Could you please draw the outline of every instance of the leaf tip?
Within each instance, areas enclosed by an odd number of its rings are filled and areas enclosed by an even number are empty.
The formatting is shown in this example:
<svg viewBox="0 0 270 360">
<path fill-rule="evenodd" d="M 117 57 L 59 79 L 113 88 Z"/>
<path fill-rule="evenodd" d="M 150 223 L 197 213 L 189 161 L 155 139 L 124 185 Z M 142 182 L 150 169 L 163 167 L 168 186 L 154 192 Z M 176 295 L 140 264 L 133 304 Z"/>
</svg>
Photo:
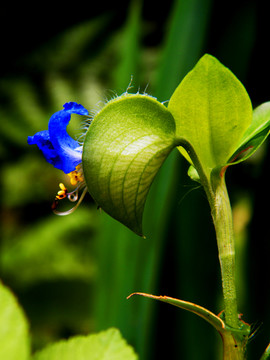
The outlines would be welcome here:
<svg viewBox="0 0 270 360">
<path fill-rule="evenodd" d="M 133 294 L 132 292 L 129 296 L 128 295 L 126 299 L 128 300 L 135 295 L 138 295 L 147 297 L 151 296 L 151 295 L 140 292 L 134 292 Z"/>
</svg>

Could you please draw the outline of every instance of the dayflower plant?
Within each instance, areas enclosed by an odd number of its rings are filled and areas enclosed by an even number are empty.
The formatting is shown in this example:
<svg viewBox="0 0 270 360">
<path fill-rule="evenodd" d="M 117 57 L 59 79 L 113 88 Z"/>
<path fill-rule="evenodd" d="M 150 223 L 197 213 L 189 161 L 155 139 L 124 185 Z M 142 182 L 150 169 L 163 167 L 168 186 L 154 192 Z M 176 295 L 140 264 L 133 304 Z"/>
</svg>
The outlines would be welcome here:
<svg viewBox="0 0 270 360">
<path fill-rule="evenodd" d="M 68 134 L 66 130 L 71 118 L 71 114 L 88 115 L 88 110 L 81 105 L 74 102 L 70 102 L 63 105 L 64 109 L 57 112 L 52 115 L 49 121 L 48 130 L 44 130 L 37 133 L 33 136 L 28 136 L 28 145 L 37 145 L 42 152 L 46 160 L 56 168 L 61 170 L 69 176 L 71 185 L 73 186 L 78 185 L 72 192 L 68 192 L 67 189 L 63 183 L 59 184 L 60 189 L 57 194 L 53 206 L 53 211 L 59 215 L 66 215 L 75 210 L 82 200 L 87 190 L 85 184 L 81 166 L 82 158 L 82 145 Z M 63 212 L 56 211 L 57 201 L 66 198 L 73 202 L 78 200 L 78 193 L 83 187 L 85 188 L 76 206 L 70 210 Z"/>
<path fill-rule="evenodd" d="M 66 129 L 72 113 L 88 116 L 88 111 L 81 105 L 72 102 L 64 105 L 64 109 L 54 114 L 49 121 L 49 129 L 28 138 L 28 144 L 37 144 L 42 151 L 47 161 L 70 176 L 72 185 L 78 185 L 74 192 L 68 193 L 66 188 L 62 183 L 55 200 L 68 196 L 72 200 L 77 199 L 77 191 L 85 185 L 99 207 L 139 235 L 143 236 L 142 219 L 144 207 L 149 189 L 158 171 L 172 150 L 177 148 L 190 164 L 189 175 L 202 184 L 207 195 L 216 232 L 221 270 L 224 302 L 224 311 L 220 317 L 194 304 L 166 297 L 151 297 L 174 304 L 205 318 L 219 331 L 223 339 L 224 351 L 224 359 L 244 359 L 250 326 L 241 320 L 238 313 L 235 280 L 235 254 L 231 207 L 225 182 L 225 172 L 228 167 L 246 159 L 253 154 L 269 135 L 270 129 L 270 102 L 266 103 L 253 110 L 250 99 L 244 87 L 231 71 L 210 55 L 204 55 L 195 67 L 183 80 L 173 94 L 167 107 L 156 99 L 146 94 L 124 94 L 108 102 L 92 119 L 81 145 L 67 134 Z M 61 214 L 69 214 L 72 210 Z M 83 196 L 87 191 L 85 187 Z"/>
</svg>

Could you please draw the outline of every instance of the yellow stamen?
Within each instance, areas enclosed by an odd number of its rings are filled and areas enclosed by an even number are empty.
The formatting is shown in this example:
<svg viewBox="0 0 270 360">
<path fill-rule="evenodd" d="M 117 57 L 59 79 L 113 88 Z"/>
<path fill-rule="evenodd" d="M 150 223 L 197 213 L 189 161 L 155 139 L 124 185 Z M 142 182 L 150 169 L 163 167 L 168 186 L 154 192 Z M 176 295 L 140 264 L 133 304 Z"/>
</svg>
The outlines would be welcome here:
<svg viewBox="0 0 270 360">
<path fill-rule="evenodd" d="M 74 191 L 68 192 L 68 191 L 66 187 L 63 183 L 60 183 L 59 186 L 60 190 L 58 191 L 54 202 L 52 206 L 54 212 L 60 215 L 64 215 L 69 213 L 75 210 L 75 209 L 80 203 L 85 194 L 87 189 L 85 185 L 82 168 L 81 165 L 77 165 L 79 166 L 76 166 L 75 170 L 69 173 L 68 176 L 69 176 L 71 185 L 77 185 L 77 186 Z M 74 208 L 69 211 L 61 213 L 55 210 L 58 204 L 58 200 L 61 200 L 65 198 L 68 198 L 69 201 L 74 202 L 78 201 L 78 202 L 77 204 Z M 78 200 L 78 196 L 79 192 L 83 187 L 85 187 L 81 196 Z"/>
<path fill-rule="evenodd" d="M 62 183 L 59 184 L 60 189 L 64 191 L 67 190 L 64 184 Z"/>
<path fill-rule="evenodd" d="M 68 174 L 69 178 L 70 176 L 70 181 L 71 185 L 75 185 L 79 182 L 83 182 L 84 180 L 83 176 L 82 171 L 81 165 L 77 165 L 79 166 L 76 166 L 76 170 L 73 171 Z"/>
<path fill-rule="evenodd" d="M 67 195 L 67 189 L 63 183 L 60 183 L 59 186 L 61 190 L 58 191 L 56 196 L 57 197 L 55 198 L 60 200 L 66 197 Z"/>
</svg>

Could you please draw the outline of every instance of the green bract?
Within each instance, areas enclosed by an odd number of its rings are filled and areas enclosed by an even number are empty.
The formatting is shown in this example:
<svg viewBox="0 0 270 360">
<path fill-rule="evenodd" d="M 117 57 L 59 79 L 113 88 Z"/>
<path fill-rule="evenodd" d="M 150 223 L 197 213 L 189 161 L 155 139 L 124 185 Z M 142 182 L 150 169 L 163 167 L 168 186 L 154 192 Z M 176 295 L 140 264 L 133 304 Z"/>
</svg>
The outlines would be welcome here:
<svg viewBox="0 0 270 360">
<path fill-rule="evenodd" d="M 270 103 L 265 103 L 252 112 L 252 105 L 245 88 L 229 69 L 224 66 L 214 57 L 206 54 L 199 61 L 192 71 L 188 73 L 172 95 L 167 108 L 152 97 L 138 94 L 132 95 L 127 93 L 109 102 L 105 106 L 94 118 L 86 135 L 83 148 L 83 167 L 85 179 L 90 193 L 100 207 L 110 215 L 124 224 L 136 233 L 142 236 L 142 215 L 147 195 L 151 184 L 160 167 L 173 148 L 177 147 L 191 165 L 189 176 L 202 183 L 210 199 L 214 204 L 216 188 L 229 165 L 245 160 L 260 146 L 269 134 L 270 126 Z"/>
<path fill-rule="evenodd" d="M 166 107 L 150 96 L 137 94 L 133 95 L 126 94 L 107 103 L 105 107 L 96 115 L 86 135 L 83 151 L 83 164 L 84 176 L 90 193 L 100 207 L 114 218 L 118 220 L 138 234 L 142 236 L 142 215 L 148 191 L 153 180 L 159 169 L 168 155 L 175 146 L 175 123 L 173 117 Z"/>
<path fill-rule="evenodd" d="M 269 135 L 270 129 L 270 102 L 265 102 L 267 103 L 262 104 L 256 108 L 253 112 L 253 116 L 251 124 L 244 134 L 237 149 L 230 159 L 230 164 L 236 164 L 245 160 L 249 157 L 259 148 Z"/>
</svg>

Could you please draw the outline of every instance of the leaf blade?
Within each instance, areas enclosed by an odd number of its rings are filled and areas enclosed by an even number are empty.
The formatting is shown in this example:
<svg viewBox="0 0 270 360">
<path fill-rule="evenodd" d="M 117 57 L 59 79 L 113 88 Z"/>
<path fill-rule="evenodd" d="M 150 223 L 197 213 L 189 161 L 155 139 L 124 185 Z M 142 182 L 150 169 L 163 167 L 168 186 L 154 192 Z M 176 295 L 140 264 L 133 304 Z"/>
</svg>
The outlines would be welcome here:
<svg viewBox="0 0 270 360">
<path fill-rule="evenodd" d="M 172 113 L 176 122 L 176 135 L 186 139 L 193 147 L 206 173 L 210 178 L 211 169 L 225 164 L 235 150 L 237 144 L 250 124 L 252 115 L 252 107 L 249 97 L 240 81 L 224 66 L 216 59 L 210 55 L 206 54 L 199 61 L 195 67 L 184 79 L 175 91 L 170 100 L 168 108 Z"/>
<path fill-rule="evenodd" d="M 35 354 L 32 358 L 32 360 L 56 360 L 60 359 L 65 360 L 82 360 L 80 359 L 99 360 L 124 359 L 131 360 L 137 360 L 137 356 L 131 346 L 129 346 L 123 338 L 118 330 L 114 328 L 112 328 L 99 333 L 86 336 L 77 336 L 67 340 L 63 340 L 48 346 Z"/>
<path fill-rule="evenodd" d="M 11 292 L 0 282 L 0 359 L 19 360 L 25 360 L 29 359 L 30 351 L 30 342 L 28 330 L 28 325 L 24 315 L 16 300 Z"/>
<path fill-rule="evenodd" d="M 260 359 L 261 360 L 266 360 L 270 358 L 270 343 L 269 343 L 265 351 Z"/>
<path fill-rule="evenodd" d="M 186 301 L 166 296 L 157 296 L 149 294 L 138 292 L 129 295 L 128 299 L 134 295 L 138 295 L 156 300 L 167 303 L 171 305 L 175 306 L 193 313 L 197 315 L 202 318 L 209 323 L 216 329 L 220 332 L 222 332 L 225 328 L 225 324 L 222 319 L 210 311 L 196 304 Z"/>
<path fill-rule="evenodd" d="M 251 124 L 244 134 L 237 149 L 231 157 L 231 159 L 228 163 L 228 165 L 232 165 L 237 164 L 247 159 L 261 146 L 268 136 L 270 132 L 270 102 L 266 102 L 254 109 L 253 114 L 252 122 Z"/>
</svg>

